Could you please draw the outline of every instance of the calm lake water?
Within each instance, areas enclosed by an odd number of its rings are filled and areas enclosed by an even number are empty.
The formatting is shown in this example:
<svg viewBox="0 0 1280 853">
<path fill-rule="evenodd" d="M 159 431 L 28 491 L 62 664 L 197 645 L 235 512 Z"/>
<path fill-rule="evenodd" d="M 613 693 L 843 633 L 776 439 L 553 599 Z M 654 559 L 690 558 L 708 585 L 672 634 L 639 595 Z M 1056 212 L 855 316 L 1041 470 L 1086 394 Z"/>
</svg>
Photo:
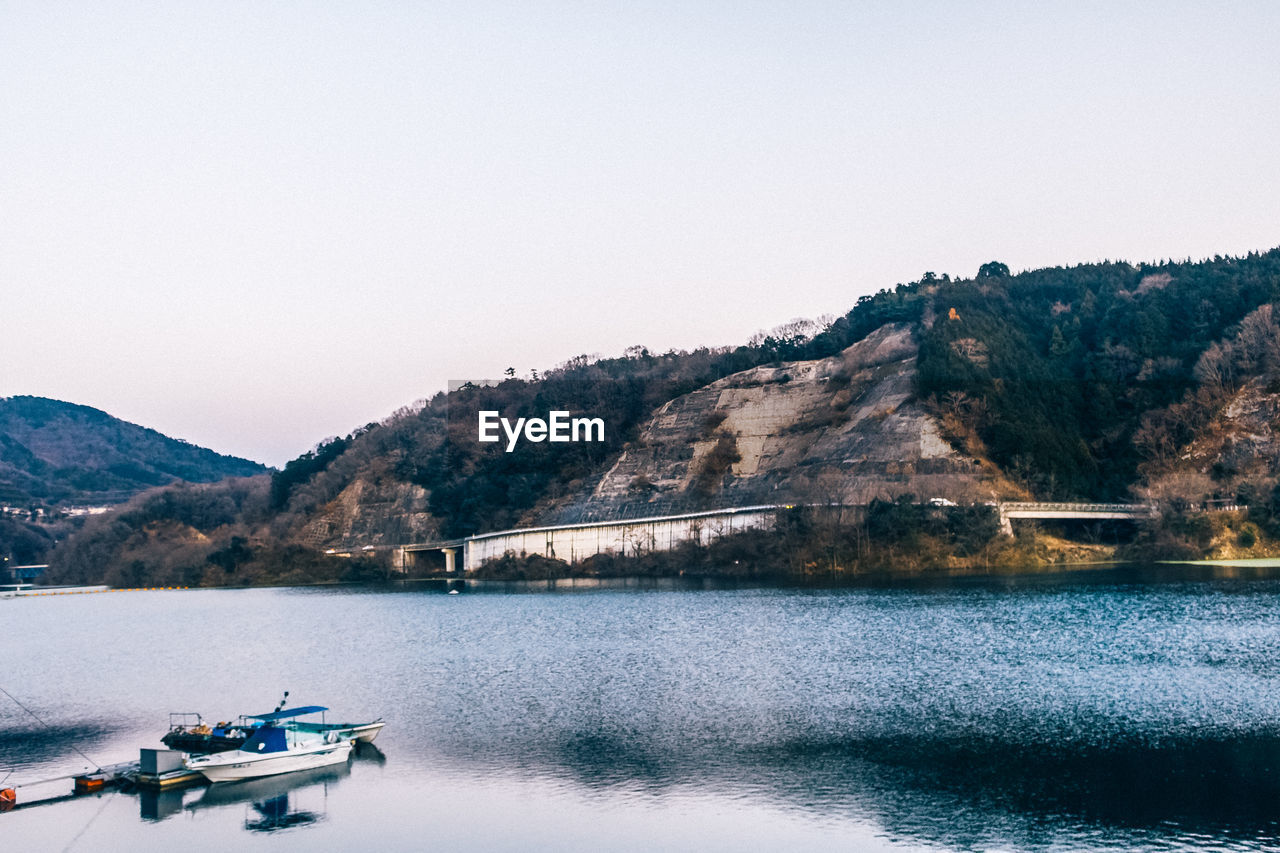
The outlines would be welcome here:
<svg viewBox="0 0 1280 853">
<path fill-rule="evenodd" d="M 138 592 L 0 600 L 4 655 L 0 684 L 48 723 L 42 727 L 0 694 L 0 787 L 82 769 L 81 751 L 100 764 L 136 758 L 141 746 L 158 746 L 170 711 L 195 710 L 214 720 L 271 709 L 286 688 L 292 703 L 330 705 L 332 720 L 387 719 L 376 746 L 336 769 L 155 795 L 114 792 L 0 814 L 0 850 L 479 850 L 1276 849 L 1280 837 L 1280 579 L 1211 579 L 1172 569 L 1180 581 L 1116 572 L 1079 577 L 829 590 L 534 589 L 491 586 L 445 596 L 440 588 Z M 65 781 L 39 792 L 69 791 Z"/>
</svg>

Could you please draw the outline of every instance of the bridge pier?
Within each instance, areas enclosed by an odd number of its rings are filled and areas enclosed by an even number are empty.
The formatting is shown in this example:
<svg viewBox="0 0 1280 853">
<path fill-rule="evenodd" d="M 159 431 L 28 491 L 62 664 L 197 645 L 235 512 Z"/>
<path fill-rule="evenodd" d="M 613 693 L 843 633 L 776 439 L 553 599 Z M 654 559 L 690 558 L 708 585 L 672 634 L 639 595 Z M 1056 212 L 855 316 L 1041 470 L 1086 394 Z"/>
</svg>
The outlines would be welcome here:
<svg viewBox="0 0 1280 853">
<path fill-rule="evenodd" d="M 1006 514 L 1002 505 L 999 511 L 999 529 L 1002 534 L 1012 537 L 1014 534 L 1010 516 Z"/>
<path fill-rule="evenodd" d="M 461 539 L 427 543 L 416 543 L 401 545 L 393 550 L 393 566 L 406 574 L 440 574 L 440 562 L 438 558 L 428 557 L 429 552 L 439 552 L 443 557 L 443 574 L 455 574 L 459 573 L 458 556 L 460 552 L 465 563 L 467 543 Z"/>
</svg>

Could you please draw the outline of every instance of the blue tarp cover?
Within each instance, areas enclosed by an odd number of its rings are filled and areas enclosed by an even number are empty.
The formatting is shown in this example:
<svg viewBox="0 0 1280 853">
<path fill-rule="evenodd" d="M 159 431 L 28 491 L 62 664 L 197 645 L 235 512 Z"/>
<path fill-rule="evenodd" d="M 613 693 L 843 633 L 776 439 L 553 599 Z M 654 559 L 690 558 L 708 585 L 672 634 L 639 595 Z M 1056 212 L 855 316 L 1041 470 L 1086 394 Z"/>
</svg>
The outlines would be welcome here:
<svg viewBox="0 0 1280 853">
<path fill-rule="evenodd" d="M 304 706 L 296 708 L 286 709 L 266 714 L 256 715 L 245 715 L 251 718 L 266 721 L 271 721 L 290 718 L 308 714 L 324 712 L 328 710 L 328 707 L 316 706 Z"/>
<path fill-rule="evenodd" d="M 240 751 L 255 753 L 263 753 L 284 752 L 288 750 L 287 736 L 285 730 L 277 727 L 267 725 L 258 728 L 250 739 L 240 747 Z"/>
</svg>

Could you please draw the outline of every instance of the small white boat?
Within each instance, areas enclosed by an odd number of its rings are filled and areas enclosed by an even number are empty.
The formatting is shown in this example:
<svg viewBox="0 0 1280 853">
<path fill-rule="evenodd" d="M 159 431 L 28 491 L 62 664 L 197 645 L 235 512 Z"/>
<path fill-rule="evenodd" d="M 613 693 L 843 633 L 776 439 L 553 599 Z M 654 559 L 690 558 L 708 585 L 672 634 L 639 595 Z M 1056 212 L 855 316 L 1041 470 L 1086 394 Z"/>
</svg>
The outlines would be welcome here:
<svg viewBox="0 0 1280 853">
<path fill-rule="evenodd" d="M 327 766 L 344 762 L 350 757 L 354 742 L 335 731 L 322 732 L 306 731 L 289 722 L 282 726 L 270 721 L 258 727 L 250 738 L 238 749 L 206 755 L 189 757 L 183 762 L 187 769 L 200 772 L 212 782 L 231 781 L 262 777 Z"/>
<path fill-rule="evenodd" d="M 365 723 L 329 723 L 324 721 L 324 715 L 328 708 L 320 706 L 306 706 L 282 711 L 278 706 L 277 711 L 263 715 L 249 715 L 248 719 L 257 720 L 269 723 L 281 720 L 292 720 L 288 725 L 301 731 L 325 735 L 335 733 L 343 739 L 356 740 L 365 743 L 372 743 L 385 725 L 381 718 Z M 319 713 L 321 722 L 304 722 L 295 718 Z"/>
<path fill-rule="evenodd" d="M 322 734 L 333 732 L 337 733 L 340 737 L 365 743 L 373 743 L 381 729 L 385 726 L 385 722 L 378 720 L 362 724 L 340 723 L 308 723 L 300 722 L 293 724 L 298 730 Z"/>
</svg>

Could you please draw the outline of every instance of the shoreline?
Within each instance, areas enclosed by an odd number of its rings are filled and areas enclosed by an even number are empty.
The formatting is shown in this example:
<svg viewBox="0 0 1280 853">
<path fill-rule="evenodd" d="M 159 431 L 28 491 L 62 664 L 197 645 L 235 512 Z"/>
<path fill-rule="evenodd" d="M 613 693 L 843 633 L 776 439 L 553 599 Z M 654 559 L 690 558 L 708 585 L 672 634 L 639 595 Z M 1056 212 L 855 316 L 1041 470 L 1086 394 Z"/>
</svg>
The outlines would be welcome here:
<svg viewBox="0 0 1280 853">
<path fill-rule="evenodd" d="M 1264 578 L 1274 571 L 1280 577 L 1280 557 L 1260 557 L 1187 560 L 1159 560 L 1141 561 L 1121 559 L 1071 560 L 980 566 L 913 566 L 896 569 L 871 569 L 852 571 L 815 571 L 811 572 L 696 570 L 618 572 L 606 574 L 570 571 L 535 575 L 518 572 L 463 573 L 417 577 L 390 577 L 366 580 L 321 580 L 310 582 L 193 586 L 113 587 L 102 585 L 33 586 L 20 590 L 0 590 L 0 597 L 9 598 L 110 592 L 281 589 L 367 588 L 373 590 L 403 587 L 443 585 L 444 589 L 475 587 L 479 585 L 525 585 L 599 588 L 659 585 L 716 588 L 749 587 L 831 589 L 903 584 L 1075 577 L 1084 578 L 1109 572 L 1128 571 L 1143 574 L 1145 580 L 1157 580 L 1162 569 L 1201 569 L 1207 579 Z"/>
<path fill-rule="evenodd" d="M 1089 579 L 1121 574 L 1143 582 L 1158 582 L 1167 570 L 1182 572 L 1182 576 L 1167 580 L 1247 580 L 1280 577 L 1280 558 L 1257 558 L 1251 561 L 1243 560 L 1158 561 L 1144 562 L 1117 560 L 1049 563 L 1030 567 L 978 569 L 947 568 L 895 571 L 871 571 L 833 575 L 829 574 L 801 577 L 785 574 L 738 574 L 687 572 L 675 574 L 623 574 L 604 576 L 575 573 L 553 577 L 445 576 L 394 578 L 381 581 L 323 581 L 309 583 L 192 587 L 181 591 L 242 590 L 270 589 L 285 590 L 305 590 L 355 588 L 391 590 L 407 587 L 440 587 L 443 593 L 453 589 L 476 591 L 492 588 L 524 587 L 534 589 L 589 589 L 665 588 L 690 590 L 747 588 L 838 589 L 903 585 L 913 586 L 962 582 Z M 1187 570 L 1200 570 L 1195 578 L 1186 577 Z M 108 592 L 129 591 L 104 589 Z"/>
</svg>

